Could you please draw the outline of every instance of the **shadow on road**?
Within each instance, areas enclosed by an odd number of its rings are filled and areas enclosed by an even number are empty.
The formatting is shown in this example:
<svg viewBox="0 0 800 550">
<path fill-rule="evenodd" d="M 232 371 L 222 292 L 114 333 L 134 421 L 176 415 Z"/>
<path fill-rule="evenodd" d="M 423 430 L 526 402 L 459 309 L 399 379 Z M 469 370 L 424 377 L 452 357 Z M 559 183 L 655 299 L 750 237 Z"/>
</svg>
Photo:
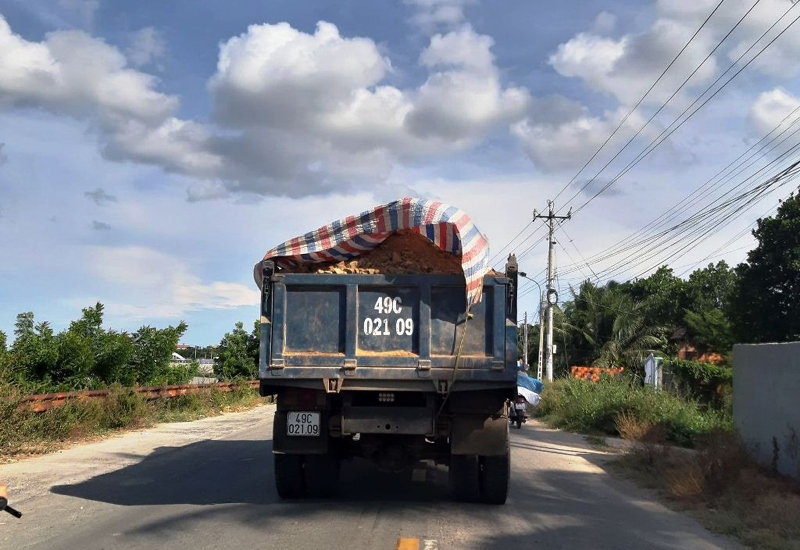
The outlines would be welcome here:
<svg viewBox="0 0 800 550">
<path fill-rule="evenodd" d="M 61 495 L 125 506 L 157 505 L 266 504 L 281 502 L 274 489 L 273 472 L 273 460 L 270 441 L 238 440 L 214 440 L 200 442 L 181 447 L 160 447 L 139 462 L 76 484 L 54 486 L 50 491 Z M 357 459 L 343 463 L 339 501 L 428 501 L 447 500 L 446 469 L 427 466 L 425 480 L 413 481 L 411 471 L 398 474 L 383 473 L 365 461 Z"/>
<path fill-rule="evenodd" d="M 597 469 L 582 471 L 561 467 L 561 462 L 585 459 L 601 466 L 609 457 L 572 435 L 531 426 L 512 433 L 512 485 L 509 503 L 504 506 L 453 503 L 447 499 L 447 468 L 428 466 L 426 480 L 415 481 L 410 473 L 399 475 L 383 474 L 367 462 L 355 461 L 343 465 L 341 496 L 333 501 L 280 501 L 274 489 L 270 440 L 218 440 L 158 449 L 137 463 L 75 484 L 52 487 L 54 494 L 130 507 L 126 512 L 129 522 L 122 532 L 135 540 L 164 541 L 180 534 L 207 530 L 209 541 L 223 531 L 243 544 L 257 540 L 279 547 L 318 548 L 391 548 L 401 529 L 405 536 L 427 534 L 451 539 L 447 547 L 476 549 L 548 547 L 559 548 L 720 548 L 695 523 L 652 504 L 646 495 L 626 484 L 614 481 Z M 64 540 L 65 548 L 76 541 Z"/>
</svg>

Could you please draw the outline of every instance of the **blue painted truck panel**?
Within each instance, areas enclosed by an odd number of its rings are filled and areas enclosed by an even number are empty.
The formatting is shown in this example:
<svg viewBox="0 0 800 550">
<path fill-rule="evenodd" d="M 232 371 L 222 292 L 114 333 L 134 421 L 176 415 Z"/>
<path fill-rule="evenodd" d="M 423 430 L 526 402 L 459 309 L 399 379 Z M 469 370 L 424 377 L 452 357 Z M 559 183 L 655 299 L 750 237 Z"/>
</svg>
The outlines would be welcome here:
<svg viewBox="0 0 800 550">
<path fill-rule="evenodd" d="M 508 316 L 507 277 L 492 275 L 485 276 L 482 301 L 472 307 L 467 320 L 464 277 L 456 275 L 387 275 L 278 273 L 270 276 L 263 293 L 260 377 L 266 382 L 280 380 L 283 386 L 291 380 L 346 378 L 366 380 L 384 380 L 453 379 L 453 369 L 458 355 L 459 363 L 456 379 L 464 390 L 476 382 L 513 386 L 516 382 L 516 325 Z"/>
</svg>

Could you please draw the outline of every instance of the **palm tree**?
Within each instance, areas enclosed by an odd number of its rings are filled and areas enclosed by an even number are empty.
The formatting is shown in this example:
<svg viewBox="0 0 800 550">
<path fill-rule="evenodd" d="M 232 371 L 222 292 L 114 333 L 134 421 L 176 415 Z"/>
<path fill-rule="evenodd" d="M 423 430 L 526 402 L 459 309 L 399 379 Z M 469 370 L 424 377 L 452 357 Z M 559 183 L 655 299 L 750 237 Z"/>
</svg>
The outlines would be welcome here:
<svg viewBox="0 0 800 550">
<path fill-rule="evenodd" d="M 602 288 L 586 280 L 580 286 L 577 293 L 572 289 L 573 300 L 564 305 L 564 321 L 561 329 L 569 336 L 573 349 L 572 354 L 585 363 L 600 366 L 623 366 L 637 370 L 649 353 L 663 346 L 667 327 L 647 325 L 644 309 L 644 303 L 635 301 L 617 285 L 611 283 Z"/>
</svg>

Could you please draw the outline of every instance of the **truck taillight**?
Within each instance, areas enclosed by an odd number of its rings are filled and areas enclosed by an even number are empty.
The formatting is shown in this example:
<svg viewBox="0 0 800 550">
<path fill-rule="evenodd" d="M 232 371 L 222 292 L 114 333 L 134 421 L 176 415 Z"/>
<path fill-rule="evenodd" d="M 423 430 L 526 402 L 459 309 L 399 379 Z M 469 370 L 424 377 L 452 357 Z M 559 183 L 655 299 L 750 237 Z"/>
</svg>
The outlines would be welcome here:
<svg viewBox="0 0 800 550">
<path fill-rule="evenodd" d="M 301 390 L 299 397 L 300 404 L 303 406 L 308 406 L 312 407 L 316 405 L 316 392 L 313 390 Z"/>
</svg>

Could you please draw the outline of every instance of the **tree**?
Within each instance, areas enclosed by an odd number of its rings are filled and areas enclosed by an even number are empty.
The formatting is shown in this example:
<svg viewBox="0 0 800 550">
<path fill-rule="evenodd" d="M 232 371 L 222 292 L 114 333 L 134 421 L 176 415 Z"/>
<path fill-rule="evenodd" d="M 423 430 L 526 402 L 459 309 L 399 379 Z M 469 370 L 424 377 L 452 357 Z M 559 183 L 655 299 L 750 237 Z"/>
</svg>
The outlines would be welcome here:
<svg viewBox="0 0 800 550">
<path fill-rule="evenodd" d="M 649 324 L 674 328 L 683 324 L 684 311 L 687 304 L 685 282 L 674 274 L 671 268 L 667 266 L 661 266 L 649 277 L 620 285 L 621 289 L 628 293 L 635 301 L 644 303 L 641 313 L 645 316 L 645 322 Z"/>
<path fill-rule="evenodd" d="M 687 310 L 685 317 L 686 327 L 693 343 L 702 351 L 713 351 L 724 353 L 730 351 L 734 343 L 732 326 L 730 321 L 722 310 L 717 307 L 698 311 Z"/>
<path fill-rule="evenodd" d="M 684 317 L 684 325 L 691 341 L 702 351 L 713 351 L 724 353 L 729 352 L 734 342 L 732 325 L 726 313 L 730 307 L 731 300 L 736 284 L 736 272 L 723 261 L 716 264 L 710 264 L 705 268 L 696 270 L 691 274 L 685 285 L 687 304 Z"/>
<path fill-rule="evenodd" d="M 51 373 L 58 360 L 58 352 L 53 331 L 48 322 L 35 323 L 33 312 L 25 312 L 17 315 L 17 320 L 15 324 L 15 340 L 12 346 L 9 359 L 12 371 L 21 381 L 28 381 L 49 383 Z"/>
<path fill-rule="evenodd" d="M 182 320 L 177 327 L 170 326 L 164 329 L 159 329 L 149 326 L 144 326 L 132 335 L 133 343 L 133 350 L 130 364 L 129 379 L 124 382 L 127 386 L 133 383 L 156 385 L 174 383 L 178 382 L 170 371 L 170 364 L 172 356 L 178 342 L 189 327 Z"/>
<path fill-rule="evenodd" d="M 253 332 L 249 334 L 244 330 L 242 322 L 237 322 L 233 331 L 224 335 L 217 349 L 217 355 L 214 362 L 214 372 L 220 379 L 230 379 L 240 377 L 251 379 L 257 377 L 258 367 L 258 348 L 260 324 L 256 321 Z"/>
<path fill-rule="evenodd" d="M 724 261 L 720 261 L 715 265 L 711 263 L 703 269 L 698 269 L 691 273 L 688 280 L 684 286 L 688 308 L 694 311 L 709 310 L 713 308 L 723 310 L 728 307 L 736 284 L 736 272 Z"/>
<path fill-rule="evenodd" d="M 645 315 L 646 300 L 637 302 L 631 297 L 626 287 L 612 282 L 601 288 L 586 280 L 580 287 L 577 293 L 573 290 L 573 300 L 564 304 L 564 319 L 561 329 L 570 335 L 564 342 L 570 342 L 569 352 L 577 364 L 593 364 L 603 366 L 624 366 L 630 368 L 639 368 L 650 351 L 664 349 L 667 327 L 650 322 Z"/>
<path fill-rule="evenodd" d="M 800 194 L 793 194 L 781 203 L 774 217 L 757 220 L 757 227 L 752 233 L 758 241 L 757 247 L 748 253 L 747 261 L 737 266 L 736 271 L 738 277 L 730 310 L 735 336 L 739 342 L 783 342 L 800 340 Z"/>
<path fill-rule="evenodd" d="M 4 382 L 10 378 L 8 358 L 7 341 L 7 336 L 4 331 L 0 331 L 0 382 Z"/>
</svg>

